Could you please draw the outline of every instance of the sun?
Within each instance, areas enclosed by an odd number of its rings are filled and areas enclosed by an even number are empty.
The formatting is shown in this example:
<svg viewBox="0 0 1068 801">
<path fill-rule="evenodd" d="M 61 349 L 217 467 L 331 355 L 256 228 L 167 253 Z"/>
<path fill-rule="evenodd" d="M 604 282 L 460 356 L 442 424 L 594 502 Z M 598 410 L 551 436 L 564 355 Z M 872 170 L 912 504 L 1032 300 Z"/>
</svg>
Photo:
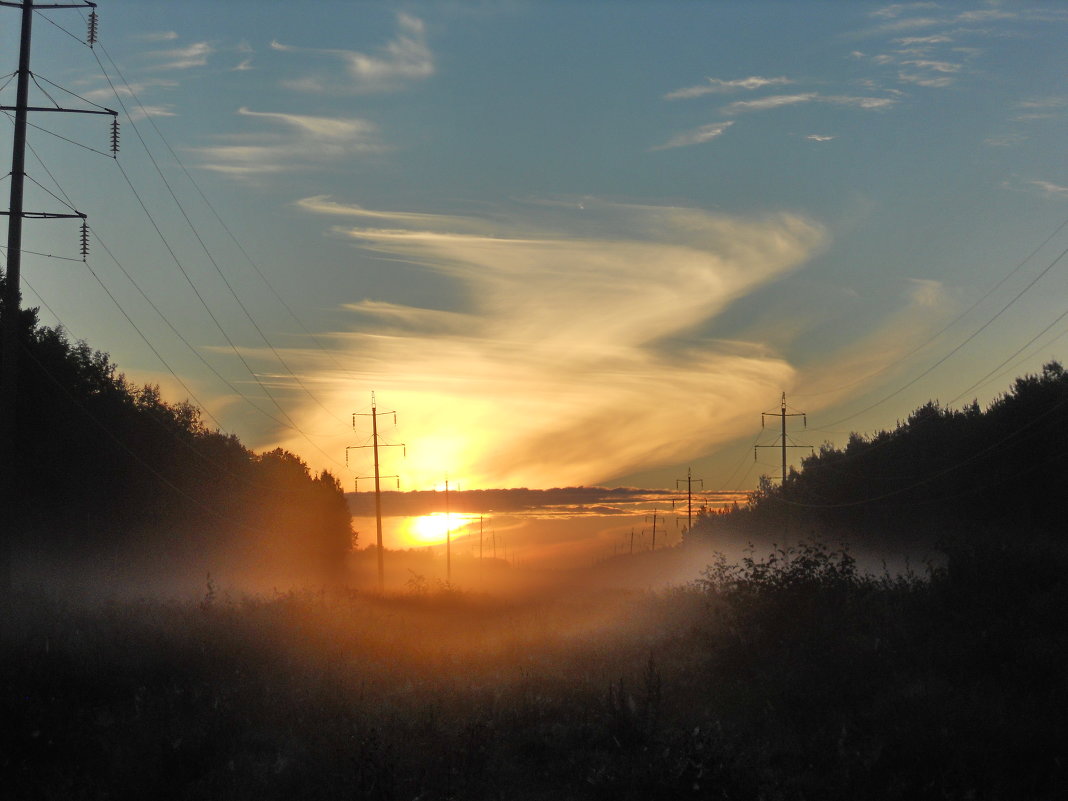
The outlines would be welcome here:
<svg viewBox="0 0 1068 801">
<path fill-rule="evenodd" d="M 456 536 L 458 530 L 464 526 L 466 522 L 463 515 L 447 515 L 443 513 L 435 513 L 411 518 L 407 522 L 407 538 L 416 545 L 429 545 L 444 542 L 451 528 L 452 535 Z"/>
</svg>

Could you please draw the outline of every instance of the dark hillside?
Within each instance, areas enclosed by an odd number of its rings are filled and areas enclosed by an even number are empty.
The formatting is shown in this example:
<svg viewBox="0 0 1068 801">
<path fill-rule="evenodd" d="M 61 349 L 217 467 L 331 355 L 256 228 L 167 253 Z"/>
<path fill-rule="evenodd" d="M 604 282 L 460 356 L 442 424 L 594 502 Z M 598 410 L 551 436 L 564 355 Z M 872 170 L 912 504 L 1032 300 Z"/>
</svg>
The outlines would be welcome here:
<svg viewBox="0 0 1068 801">
<path fill-rule="evenodd" d="M 195 555 L 200 565 L 208 555 L 250 568 L 294 568 L 306 575 L 340 568 L 352 544 L 350 519 L 340 484 L 327 471 L 315 477 L 298 457 L 280 450 L 255 455 L 233 436 L 206 428 L 198 408 L 187 402 L 167 403 L 156 386 L 132 386 L 106 355 L 83 342 L 71 343 L 61 329 L 40 326 L 32 309 L 23 313 L 15 454 L 16 487 L 0 514 L 6 522 L 4 530 L 16 554 L 68 560 L 120 554 L 174 566 Z"/>
</svg>

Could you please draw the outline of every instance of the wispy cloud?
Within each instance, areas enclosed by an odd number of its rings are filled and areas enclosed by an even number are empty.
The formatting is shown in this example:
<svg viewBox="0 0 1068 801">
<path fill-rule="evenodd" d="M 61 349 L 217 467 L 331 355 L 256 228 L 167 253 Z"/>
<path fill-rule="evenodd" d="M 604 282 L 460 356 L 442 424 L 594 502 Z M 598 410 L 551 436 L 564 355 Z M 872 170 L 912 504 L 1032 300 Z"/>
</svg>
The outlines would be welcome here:
<svg viewBox="0 0 1068 801">
<path fill-rule="evenodd" d="M 356 218 L 374 222 L 380 225 L 387 223 L 394 226 L 424 226 L 437 227 L 448 226 L 450 230 L 490 233 L 494 230 L 491 223 L 478 218 L 405 211 L 395 211 L 368 209 L 354 204 L 337 202 L 329 195 L 318 195 L 299 199 L 295 205 L 302 210 L 317 214 Z"/>
<path fill-rule="evenodd" d="M 1045 180 L 1032 180 L 1027 183 L 1037 188 L 1040 192 L 1046 196 L 1061 199 L 1068 199 L 1068 186 L 1059 185 Z"/>
<path fill-rule="evenodd" d="M 720 136 L 732 125 L 734 121 L 726 121 L 702 126 L 693 130 L 676 135 L 664 144 L 653 147 L 652 150 L 659 150 L 696 145 L 710 141 Z"/>
<path fill-rule="evenodd" d="M 178 86 L 178 82 L 168 79 L 153 79 L 144 81 L 127 83 L 97 88 L 83 92 L 82 96 L 96 103 L 118 107 L 115 103 L 116 96 L 125 102 L 132 119 L 137 120 L 150 116 L 155 117 L 177 116 L 171 104 L 145 103 L 143 99 L 157 89 L 169 89 Z"/>
<path fill-rule="evenodd" d="M 436 72 L 433 54 L 426 41 L 425 24 L 419 18 L 401 12 L 397 18 L 398 34 L 374 55 L 352 50 L 309 48 L 295 46 L 273 41 L 270 48 L 282 52 L 296 52 L 323 56 L 345 64 L 346 77 L 340 79 L 335 72 L 313 74 L 282 82 L 288 88 L 304 92 L 329 93 L 373 92 L 395 90 L 411 82 L 428 78 Z"/>
<path fill-rule="evenodd" d="M 342 118 L 301 115 L 278 112 L 260 112 L 241 107 L 237 113 L 242 116 L 264 120 L 284 130 L 249 134 L 231 135 L 227 137 L 231 144 L 196 149 L 202 160 L 201 168 L 243 177 L 320 167 L 347 156 L 380 152 L 385 149 L 379 140 L 376 125 L 360 118 Z"/>
<path fill-rule="evenodd" d="M 869 15 L 876 18 L 889 19 L 895 19 L 906 13 L 917 11 L 928 10 L 938 8 L 940 4 L 933 2 L 916 2 L 912 3 L 905 3 L 893 4 L 871 11 Z"/>
<path fill-rule="evenodd" d="M 932 46 L 932 45 L 949 43 L 954 40 L 949 36 L 944 34 L 934 34 L 929 36 L 917 37 L 908 37 L 895 40 L 895 43 L 903 47 Z"/>
<path fill-rule="evenodd" d="M 945 297 L 944 283 L 935 280 L 914 278 L 908 278 L 908 296 L 914 305 L 933 308 L 939 307 L 944 303 Z"/>
<path fill-rule="evenodd" d="M 728 437 L 739 421 L 789 380 L 793 369 L 782 358 L 730 343 L 694 339 L 692 332 L 741 297 L 797 269 L 826 244 L 826 234 L 817 223 L 789 213 L 751 219 L 715 215 L 699 209 L 611 204 L 586 198 L 583 208 L 545 207 L 558 226 L 471 220 L 462 233 L 451 218 L 371 211 L 356 207 L 353 216 L 390 227 L 336 228 L 361 247 L 420 265 L 455 283 L 470 300 L 464 312 L 445 312 L 367 300 L 348 307 L 364 322 L 359 332 L 339 336 L 349 373 L 342 375 L 324 364 L 318 382 L 335 390 L 339 403 L 351 402 L 352 377 L 370 382 L 403 413 L 398 436 L 415 443 L 400 471 L 410 489 L 437 483 L 445 472 L 471 486 L 551 486 L 595 482 L 644 466 L 691 458 Z M 321 409 L 308 405 L 306 426 L 318 430 Z M 680 437 L 677 413 L 684 406 L 692 423 Z M 600 221 L 604 236 L 591 236 L 588 214 Z M 337 217 L 339 207 L 327 206 L 325 212 Z M 681 336 L 688 344 L 668 344 Z M 307 208 L 323 208 L 318 199 Z"/>
<path fill-rule="evenodd" d="M 670 100 L 694 98 L 709 94 L 717 94 L 730 93 L 742 90 L 754 90 L 772 86 L 780 86 L 794 83 L 791 79 L 785 77 L 767 78 L 756 76 L 752 76 L 743 79 L 727 80 L 708 77 L 706 83 L 675 90 L 664 95 L 664 99 Z"/>
<path fill-rule="evenodd" d="M 147 32 L 133 36 L 136 41 L 150 42 L 158 42 L 173 41 L 178 39 L 178 33 L 173 31 L 159 31 L 157 32 Z"/>
<path fill-rule="evenodd" d="M 206 41 L 193 43 L 187 46 L 168 50 L 156 51 L 146 54 L 150 58 L 159 59 L 161 63 L 156 63 L 152 68 L 160 70 L 184 70 L 196 67 L 204 66 L 208 63 L 208 59 L 215 51 L 215 47 Z"/>
<path fill-rule="evenodd" d="M 722 108 L 721 111 L 726 114 L 737 114 L 768 110 L 805 103 L 818 103 L 851 107 L 867 110 L 886 110 L 897 103 L 894 98 L 838 95 L 824 95 L 813 92 L 791 95 L 775 95 L 748 101 L 736 101 Z"/>
</svg>

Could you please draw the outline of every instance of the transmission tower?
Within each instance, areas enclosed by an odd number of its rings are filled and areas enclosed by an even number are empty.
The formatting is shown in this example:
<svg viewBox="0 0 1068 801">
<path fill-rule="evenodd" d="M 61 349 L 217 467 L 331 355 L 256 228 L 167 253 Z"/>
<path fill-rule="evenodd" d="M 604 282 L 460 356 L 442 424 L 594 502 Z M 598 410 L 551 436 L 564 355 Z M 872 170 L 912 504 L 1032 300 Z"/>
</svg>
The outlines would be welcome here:
<svg viewBox="0 0 1068 801">
<path fill-rule="evenodd" d="M 349 450 L 355 449 L 372 448 L 374 462 L 375 502 L 377 542 L 377 560 L 379 593 L 384 590 L 384 561 L 383 546 L 380 481 L 381 477 L 379 469 L 379 450 L 380 446 L 377 423 L 377 416 L 392 415 L 396 426 L 396 411 L 382 412 L 377 412 L 375 393 L 371 392 L 371 413 L 352 413 L 352 428 L 356 430 L 356 417 L 363 416 L 370 416 L 372 423 L 372 445 L 348 446 L 345 452 L 347 466 Z M 381 447 L 402 447 L 406 457 L 406 445 L 402 443 L 382 443 Z M 399 476 L 395 475 L 383 477 L 396 479 L 399 489 Z M 358 488 L 358 481 L 362 478 L 370 478 L 366 476 L 356 478 L 354 489 Z"/>
<path fill-rule="evenodd" d="M 785 483 L 787 476 L 787 448 L 806 448 L 813 449 L 808 445 L 790 443 L 787 433 L 786 417 L 796 417 L 800 415 L 803 419 L 804 427 L 807 428 L 807 415 L 803 412 L 789 412 L 784 391 L 781 398 L 781 407 L 778 412 L 762 412 L 762 428 L 764 427 L 766 418 L 778 416 L 781 421 L 781 433 L 776 444 L 754 446 L 754 460 L 757 459 L 758 448 L 780 448 L 782 469 L 781 482 Z"/>
<path fill-rule="evenodd" d="M 21 9 L 21 30 L 15 106 L 0 106 L 0 111 L 15 113 L 12 145 L 10 198 L 8 210 L 0 214 L 10 217 L 8 223 L 6 282 L 2 301 L 3 317 L 0 378 L 0 502 L 13 501 L 15 496 L 15 433 L 17 429 L 16 407 L 18 376 L 18 322 L 20 315 L 20 293 L 23 219 L 78 219 L 82 220 L 81 251 L 84 260 L 87 251 L 88 233 L 85 214 L 71 208 L 70 213 L 37 212 L 24 210 L 25 164 L 26 140 L 29 112 L 53 112 L 103 114 L 112 116 L 112 156 L 118 151 L 117 112 L 98 106 L 93 109 L 71 109 L 54 106 L 30 106 L 29 94 L 31 78 L 36 82 L 30 69 L 30 60 L 33 16 L 37 9 L 91 8 L 87 40 L 90 46 L 95 43 L 97 32 L 96 4 L 92 2 L 66 3 L 35 3 L 30 0 L 19 2 L 0 2 L 0 6 Z M 5 585 L 10 577 L 4 575 Z M 5 545 L 5 554 L 10 542 Z"/>
<path fill-rule="evenodd" d="M 686 479 L 676 479 L 676 490 L 681 482 L 685 481 L 687 488 L 687 532 L 692 528 L 692 488 L 694 483 L 700 483 L 703 491 L 703 478 L 692 478 L 692 468 L 688 468 Z"/>
</svg>

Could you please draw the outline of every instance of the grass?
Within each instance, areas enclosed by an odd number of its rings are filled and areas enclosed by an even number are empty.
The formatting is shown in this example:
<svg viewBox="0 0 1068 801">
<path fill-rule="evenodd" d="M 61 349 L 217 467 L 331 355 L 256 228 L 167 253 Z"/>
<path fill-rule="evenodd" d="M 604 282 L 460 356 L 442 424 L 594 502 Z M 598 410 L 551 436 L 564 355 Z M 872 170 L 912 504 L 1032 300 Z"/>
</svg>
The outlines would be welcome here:
<svg viewBox="0 0 1068 801">
<path fill-rule="evenodd" d="M 570 594 L 537 602 L 507 602 L 447 588 L 384 598 L 351 593 L 291 593 L 232 601 L 209 588 L 200 603 L 130 602 L 83 606 L 25 596 L 10 599 L 2 633 L 3 781 L 11 797 L 43 799 L 627 799 L 1064 798 L 1068 687 L 1064 548 L 1056 543 L 1035 543 L 1010 550 L 984 544 L 962 549 L 929 578 L 859 576 L 849 555 L 810 544 L 732 566 L 717 564 L 696 585 L 661 593 Z"/>
</svg>

